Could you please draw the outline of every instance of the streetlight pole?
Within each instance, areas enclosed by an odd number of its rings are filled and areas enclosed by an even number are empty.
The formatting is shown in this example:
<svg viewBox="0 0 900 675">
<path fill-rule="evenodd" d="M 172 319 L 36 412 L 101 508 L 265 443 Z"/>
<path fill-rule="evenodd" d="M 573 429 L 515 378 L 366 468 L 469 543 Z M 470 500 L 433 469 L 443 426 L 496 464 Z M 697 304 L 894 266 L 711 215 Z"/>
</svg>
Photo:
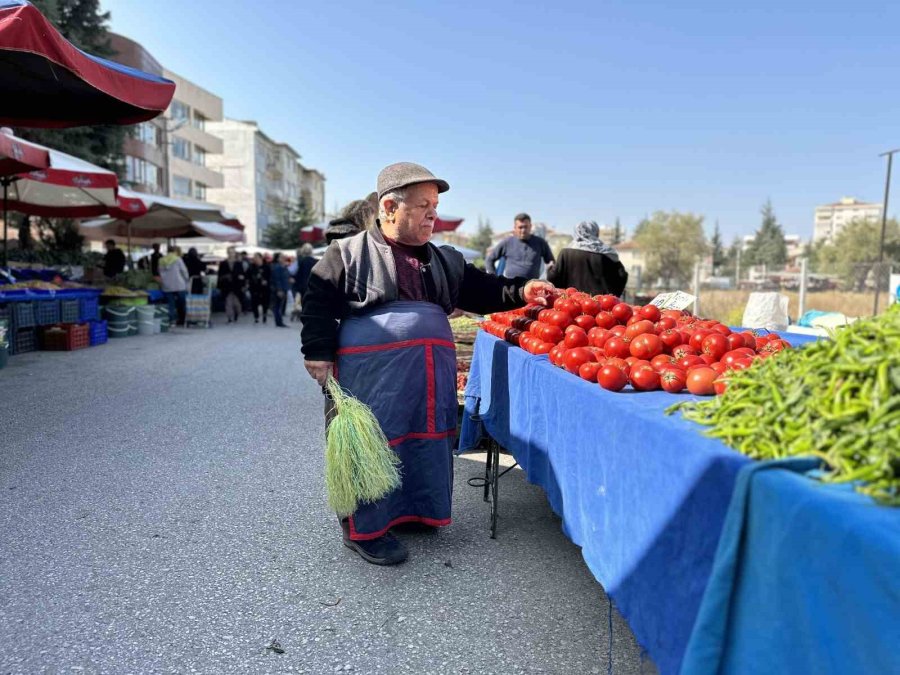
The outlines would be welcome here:
<svg viewBox="0 0 900 675">
<path fill-rule="evenodd" d="M 875 290 L 874 309 L 873 314 L 877 315 L 879 307 L 880 291 L 880 280 L 881 272 L 884 256 L 884 249 L 886 234 L 886 227 L 889 199 L 890 182 L 891 178 L 892 160 L 894 154 L 900 152 L 900 147 L 880 154 L 879 157 L 888 157 L 887 166 L 881 230 L 879 252 L 878 266 L 875 277 Z"/>
</svg>

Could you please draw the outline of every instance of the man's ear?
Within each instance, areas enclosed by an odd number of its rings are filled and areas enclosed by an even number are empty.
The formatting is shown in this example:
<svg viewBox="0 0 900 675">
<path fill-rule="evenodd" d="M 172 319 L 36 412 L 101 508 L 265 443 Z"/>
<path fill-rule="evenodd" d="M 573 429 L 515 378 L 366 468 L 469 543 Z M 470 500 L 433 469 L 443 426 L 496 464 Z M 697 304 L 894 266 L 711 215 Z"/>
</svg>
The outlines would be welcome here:
<svg viewBox="0 0 900 675">
<path fill-rule="evenodd" d="M 384 210 L 387 215 L 393 215 L 399 207 L 399 202 L 393 199 L 388 199 L 383 202 L 383 206 Z"/>
</svg>

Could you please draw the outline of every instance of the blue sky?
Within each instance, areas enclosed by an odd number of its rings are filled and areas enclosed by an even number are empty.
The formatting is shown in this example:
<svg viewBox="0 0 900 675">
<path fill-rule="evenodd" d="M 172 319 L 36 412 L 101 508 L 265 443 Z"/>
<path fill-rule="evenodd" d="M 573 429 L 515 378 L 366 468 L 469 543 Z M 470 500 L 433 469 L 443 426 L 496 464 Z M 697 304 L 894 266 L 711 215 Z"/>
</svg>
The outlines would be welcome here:
<svg viewBox="0 0 900 675">
<path fill-rule="evenodd" d="M 872 201 L 882 200 L 885 166 L 878 153 L 900 146 L 900 3 L 882 2 L 726 2 L 315 2 L 211 0 L 101 0 L 112 15 L 111 28 L 142 43 L 166 67 L 224 98 L 226 117 L 257 120 L 271 137 L 292 144 L 307 165 L 325 172 L 328 208 L 373 190 L 378 169 L 395 161 L 419 161 L 450 182 L 452 191 L 442 196 L 441 212 L 465 217 L 472 227 L 480 214 L 498 229 L 508 227 L 519 210 L 566 232 L 584 218 L 610 223 L 618 216 L 629 229 L 651 211 L 675 209 L 704 214 L 709 232 L 717 219 L 727 240 L 758 228 L 760 205 L 770 197 L 785 231 L 811 237 L 814 206 L 849 195 Z M 891 214 L 900 211 L 900 184 L 896 180 Z"/>
</svg>

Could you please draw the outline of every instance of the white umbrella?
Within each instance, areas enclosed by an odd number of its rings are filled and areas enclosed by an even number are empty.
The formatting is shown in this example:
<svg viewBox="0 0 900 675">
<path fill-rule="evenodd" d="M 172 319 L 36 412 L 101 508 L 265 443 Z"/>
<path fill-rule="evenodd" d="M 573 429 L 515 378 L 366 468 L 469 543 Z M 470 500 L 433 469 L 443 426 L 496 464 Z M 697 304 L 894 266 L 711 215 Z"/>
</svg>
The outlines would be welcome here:
<svg viewBox="0 0 900 675">
<path fill-rule="evenodd" d="M 227 223 L 172 220 L 167 226 L 158 225 L 154 228 L 129 228 L 129 222 L 116 219 L 97 219 L 79 223 L 79 232 L 89 240 L 100 241 L 111 238 L 141 244 L 148 243 L 158 239 L 204 237 L 223 242 L 243 242 L 245 237 L 243 231 Z"/>
</svg>

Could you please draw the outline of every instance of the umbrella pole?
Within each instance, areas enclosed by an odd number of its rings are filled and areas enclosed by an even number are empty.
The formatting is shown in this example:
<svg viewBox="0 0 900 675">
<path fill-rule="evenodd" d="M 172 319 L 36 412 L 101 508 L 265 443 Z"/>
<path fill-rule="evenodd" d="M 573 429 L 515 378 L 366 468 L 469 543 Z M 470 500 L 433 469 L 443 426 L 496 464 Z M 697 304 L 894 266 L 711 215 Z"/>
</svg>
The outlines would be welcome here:
<svg viewBox="0 0 900 675">
<path fill-rule="evenodd" d="M 5 178 L 2 179 L 3 187 L 3 218 L 4 222 L 3 235 L 3 268 L 8 268 L 8 210 L 7 206 L 8 198 L 8 192 L 9 180 Z"/>
<path fill-rule="evenodd" d="M 128 220 L 127 233 L 128 257 L 128 264 L 129 270 L 133 270 L 133 261 L 131 241 L 131 220 Z"/>
</svg>

